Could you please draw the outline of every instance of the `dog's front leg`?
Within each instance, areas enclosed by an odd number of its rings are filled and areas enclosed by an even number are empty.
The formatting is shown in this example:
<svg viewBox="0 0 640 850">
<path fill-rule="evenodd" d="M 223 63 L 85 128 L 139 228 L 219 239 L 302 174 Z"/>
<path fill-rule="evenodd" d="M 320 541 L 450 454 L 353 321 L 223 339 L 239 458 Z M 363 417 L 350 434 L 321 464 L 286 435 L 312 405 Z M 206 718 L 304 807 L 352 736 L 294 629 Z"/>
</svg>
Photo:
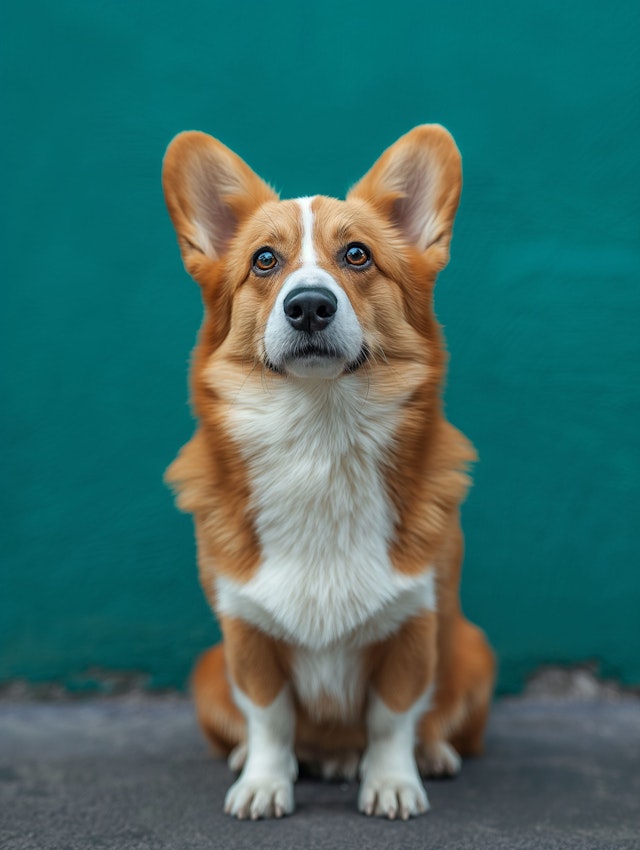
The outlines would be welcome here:
<svg viewBox="0 0 640 850">
<path fill-rule="evenodd" d="M 428 708 L 435 669 L 435 649 L 436 615 L 430 611 L 406 623 L 398 633 L 378 649 L 369 695 L 367 714 L 367 729 L 368 741 L 361 765 L 361 783 L 358 806 L 365 814 L 404 819 L 424 813 L 430 808 L 414 756 L 417 722 Z"/>
<path fill-rule="evenodd" d="M 247 729 L 247 755 L 241 774 L 226 795 L 224 808 L 226 812 L 239 818 L 281 817 L 294 811 L 293 783 L 297 775 L 297 762 L 294 754 L 295 712 L 289 688 L 279 661 L 276 646 L 267 636 L 239 620 L 222 621 L 226 655 L 235 701 L 245 717 Z"/>
</svg>

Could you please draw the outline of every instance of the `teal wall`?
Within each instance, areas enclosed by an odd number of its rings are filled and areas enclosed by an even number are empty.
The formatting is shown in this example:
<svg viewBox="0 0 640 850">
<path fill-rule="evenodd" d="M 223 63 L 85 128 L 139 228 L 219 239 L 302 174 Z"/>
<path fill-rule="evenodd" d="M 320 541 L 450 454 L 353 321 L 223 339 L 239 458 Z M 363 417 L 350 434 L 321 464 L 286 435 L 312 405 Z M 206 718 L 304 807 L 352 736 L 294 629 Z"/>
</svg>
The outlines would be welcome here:
<svg viewBox="0 0 640 850">
<path fill-rule="evenodd" d="M 186 366 L 201 312 L 197 288 L 184 273 L 160 191 L 160 163 L 167 142 L 179 130 L 197 128 L 216 134 L 286 195 L 342 194 L 388 144 L 417 123 L 438 121 L 452 130 L 464 155 L 465 185 L 450 267 L 441 277 L 436 300 L 452 354 L 447 413 L 475 442 L 482 458 L 464 515 L 468 546 L 463 596 L 467 612 L 485 627 L 501 656 L 501 688 L 514 690 L 538 663 L 599 660 L 605 673 L 640 684 L 640 601 L 638 505 L 640 210 L 640 9 L 636 2 L 424 2 L 226 3 L 46 2 L 6 3 L 1 14 L 3 115 L 2 335 L 3 473 L 0 609 L 0 679 L 57 680 L 81 688 L 91 679 L 88 667 L 143 671 L 155 685 L 183 684 L 194 654 L 218 635 L 197 584 L 190 518 L 178 514 L 161 482 L 163 469 L 193 430 L 186 399 Z"/>
</svg>

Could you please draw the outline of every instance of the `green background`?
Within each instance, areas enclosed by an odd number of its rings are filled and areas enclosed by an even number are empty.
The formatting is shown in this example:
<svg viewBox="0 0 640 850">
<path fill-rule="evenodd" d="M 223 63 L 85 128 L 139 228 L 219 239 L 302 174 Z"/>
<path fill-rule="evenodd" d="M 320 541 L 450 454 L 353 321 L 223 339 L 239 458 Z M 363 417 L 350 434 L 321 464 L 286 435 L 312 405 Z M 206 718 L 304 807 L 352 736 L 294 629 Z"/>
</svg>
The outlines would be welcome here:
<svg viewBox="0 0 640 850">
<path fill-rule="evenodd" d="M 0 680 L 22 677 L 85 687 L 101 677 L 89 668 L 142 671 L 153 685 L 182 685 L 197 651 L 218 635 L 197 583 L 190 518 L 177 513 L 161 481 L 162 471 L 192 430 L 185 385 L 188 359 L 200 317 L 199 291 L 184 272 L 160 191 L 160 163 L 172 135 L 196 127 L 218 136 L 287 196 L 343 193 L 397 137 L 418 123 L 439 121 L 452 131 L 464 156 L 465 184 L 450 266 L 440 279 L 436 304 L 452 353 L 447 413 L 476 443 L 481 457 L 474 488 L 464 510 L 467 550 L 463 595 L 466 612 L 486 629 L 501 658 L 501 689 L 514 690 L 539 663 L 598 660 L 605 674 L 640 684 L 640 604 L 638 524 L 639 311 L 640 7 L 634 2 L 462 2 L 326 3 L 74 2 L 2 4 L 3 167 L 2 282 L 5 321 L 2 334 L 3 470 Z"/>
</svg>

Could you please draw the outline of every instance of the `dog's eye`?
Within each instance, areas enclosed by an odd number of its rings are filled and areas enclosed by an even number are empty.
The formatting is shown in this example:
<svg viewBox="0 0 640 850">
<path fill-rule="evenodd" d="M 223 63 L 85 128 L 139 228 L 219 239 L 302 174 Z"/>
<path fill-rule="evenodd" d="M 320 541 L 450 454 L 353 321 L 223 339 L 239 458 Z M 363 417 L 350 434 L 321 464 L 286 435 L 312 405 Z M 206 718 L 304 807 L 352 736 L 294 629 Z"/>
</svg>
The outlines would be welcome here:
<svg viewBox="0 0 640 850">
<path fill-rule="evenodd" d="M 255 253 L 252 261 L 254 270 L 260 272 L 266 272 L 272 270 L 277 264 L 277 259 L 274 253 L 269 248 L 261 248 Z"/>
<path fill-rule="evenodd" d="M 369 250 L 363 245 L 355 243 L 347 247 L 344 257 L 346 262 L 350 265 L 358 267 L 363 267 L 369 264 L 371 257 Z"/>
</svg>

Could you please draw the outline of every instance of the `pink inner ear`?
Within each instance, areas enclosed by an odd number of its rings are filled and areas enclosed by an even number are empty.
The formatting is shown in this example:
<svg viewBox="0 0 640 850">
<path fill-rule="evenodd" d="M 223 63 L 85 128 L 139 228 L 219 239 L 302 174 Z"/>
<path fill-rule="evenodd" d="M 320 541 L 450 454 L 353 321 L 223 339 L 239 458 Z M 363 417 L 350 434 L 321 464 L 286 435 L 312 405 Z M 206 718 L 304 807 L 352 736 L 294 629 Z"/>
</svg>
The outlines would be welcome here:
<svg viewBox="0 0 640 850">
<path fill-rule="evenodd" d="M 192 208 L 192 222 L 197 242 L 195 247 L 212 258 L 217 258 L 225 250 L 237 227 L 237 217 L 225 197 L 234 191 L 240 193 L 243 189 L 239 180 L 232 185 L 231 175 L 225 172 L 213 158 L 204 157 L 193 164 L 186 182 L 187 193 L 190 197 L 190 204 Z"/>
<path fill-rule="evenodd" d="M 426 250 L 438 237 L 438 214 L 437 207 L 440 171 L 438 164 L 422 152 L 418 152 L 401 160 L 393 170 L 390 180 L 400 195 L 393 205 L 393 220 L 409 240 L 421 251 Z"/>
<path fill-rule="evenodd" d="M 220 197 L 213 193 L 208 196 L 201 186 L 197 193 L 199 197 L 194 204 L 194 210 L 193 225 L 196 232 L 197 244 L 194 246 L 208 256 L 215 258 L 219 257 L 225 250 L 234 233 L 237 226 L 237 220 L 232 210 Z"/>
</svg>

